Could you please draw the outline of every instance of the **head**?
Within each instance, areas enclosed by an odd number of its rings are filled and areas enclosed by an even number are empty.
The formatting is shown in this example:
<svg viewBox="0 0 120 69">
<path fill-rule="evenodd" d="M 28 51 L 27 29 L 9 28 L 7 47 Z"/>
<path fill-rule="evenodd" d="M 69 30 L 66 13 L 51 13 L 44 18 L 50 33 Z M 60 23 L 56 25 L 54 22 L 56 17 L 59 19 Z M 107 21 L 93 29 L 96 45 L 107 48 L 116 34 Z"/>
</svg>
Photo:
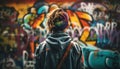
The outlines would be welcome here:
<svg viewBox="0 0 120 69">
<path fill-rule="evenodd" d="M 50 13 L 47 24 L 48 24 L 49 33 L 50 32 L 54 32 L 65 31 L 65 30 L 68 26 L 68 21 L 69 23 L 68 19 L 69 21 L 68 15 L 64 10 L 59 8 L 60 9 L 57 9 Z"/>
</svg>

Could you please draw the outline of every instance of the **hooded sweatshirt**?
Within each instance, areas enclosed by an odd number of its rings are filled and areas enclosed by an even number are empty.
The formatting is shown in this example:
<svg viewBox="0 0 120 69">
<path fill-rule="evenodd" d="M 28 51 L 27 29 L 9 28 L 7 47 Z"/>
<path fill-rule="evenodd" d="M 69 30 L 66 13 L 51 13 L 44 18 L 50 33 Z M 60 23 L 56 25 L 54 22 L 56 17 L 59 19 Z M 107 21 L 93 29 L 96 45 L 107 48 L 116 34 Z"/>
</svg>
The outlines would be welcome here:
<svg viewBox="0 0 120 69">
<path fill-rule="evenodd" d="M 61 66 L 61 69 L 81 69 L 81 60 L 80 62 L 81 58 L 81 54 L 82 55 L 81 51 L 81 47 L 75 42 L 73 42 L 71 37 L 66 33 L 62 32 L 59 32 L 55 33 L 51 33 L 47 36 L 46 40 L 39 44 L 39 45 L 36 50 L 35 55 L 35 69 L 57 69 L 57 66 L 60 61 L 61 61 L 61 57 L 62 58 L 64 53 L 65 53 L 68 46 L 72 41 L 72 46 L 67 56 L 63 62 Z"/>
</svg>

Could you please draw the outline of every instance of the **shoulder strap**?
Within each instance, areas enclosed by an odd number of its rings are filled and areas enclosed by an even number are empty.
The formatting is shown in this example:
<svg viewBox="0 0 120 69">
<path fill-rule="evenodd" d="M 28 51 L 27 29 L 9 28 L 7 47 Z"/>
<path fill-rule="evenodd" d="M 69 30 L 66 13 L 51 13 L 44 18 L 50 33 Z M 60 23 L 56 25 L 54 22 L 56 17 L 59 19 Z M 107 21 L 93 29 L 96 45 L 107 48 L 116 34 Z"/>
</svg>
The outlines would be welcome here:
<svg viewBox="0 0 120 69">
<path fill-rule="evenodd" d="M 63 62 L 67 56 L 72 46 L 72 42 L 71 41 L 67 48 L 60 61 L 58 65 L 57 64 L 57 69 L 60 69 L 62 65 Z"/>
</svg>

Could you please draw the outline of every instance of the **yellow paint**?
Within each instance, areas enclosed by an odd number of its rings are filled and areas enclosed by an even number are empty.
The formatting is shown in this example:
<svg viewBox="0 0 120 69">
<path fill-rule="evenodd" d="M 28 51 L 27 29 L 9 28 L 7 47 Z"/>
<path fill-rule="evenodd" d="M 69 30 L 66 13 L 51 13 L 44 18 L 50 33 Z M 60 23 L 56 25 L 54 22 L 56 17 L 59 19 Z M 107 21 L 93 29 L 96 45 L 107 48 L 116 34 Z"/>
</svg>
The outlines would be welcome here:
<svg viewBox="0 0 120 69">
<path fill-rule="evenodd" d="M 27 13 L 27 9 L 30 7 L 32 7 L 34 3 L 9 3 L 11 4 L 6 4 L 6 6 L 13 7 L 17 10 L 19 14 L 18 18 L 23 18 L 23 16 Z"/>
<path fill-rule="evenodd" d="M 72 24 L 81 28 L 81 25 L 77 16 L 75 13 L 69 10 L 67 10 L 67 12 L 69 16 L 70 21 Z"/>
<path fill-rule="evenodd" d="M 89 37 L 90 31 L 86 29 L 87 30 L 84 30 L 81 36 L 80 40 L 81 40 L 87 44 L 95 45 L 96 43 L 96 41 L 87 41 L 88 37 Z"/>
<path fill-rule="evenodd" d="M 82 35 L 80 39 L 80 40 L 85 41 L 86 41 L 89 35 L 89 31 L 88 30 L 84 30 L 82 33 Z"/>
<path fill-rule="evenodd" d="M 77 14 L 79 18 L 84 19 L 90 21 L 92 21 L 92 17 L 87 13 L 78 11 L 76 11 L 76 15 Z"/>
</svg>

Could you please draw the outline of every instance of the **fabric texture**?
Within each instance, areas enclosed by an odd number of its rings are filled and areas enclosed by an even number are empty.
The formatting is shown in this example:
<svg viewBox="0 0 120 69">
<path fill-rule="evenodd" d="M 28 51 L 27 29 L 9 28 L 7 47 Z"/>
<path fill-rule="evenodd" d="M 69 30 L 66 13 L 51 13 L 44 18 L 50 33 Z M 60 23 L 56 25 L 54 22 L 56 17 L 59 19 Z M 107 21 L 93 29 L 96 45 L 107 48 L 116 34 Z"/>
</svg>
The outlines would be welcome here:
<svg viewBox="0 0 120 69">
<path fill-rule="evenodd" d="M 66 50 L 67 46 L 68 46 L 72 40 L 73 44 L 71 45 L 73 45 L 70 50 L 67 56 L 63 62 L 62 66 L 61 64 L 61 69 L 81 69 L 82 65 L 81 67 L 81 57 L 82 53 L 81 48 L 76 42 L 73 42 L 71 37 L 66 33 L 60 32 L 56 32 L 58 33 L 52 33 L 47 36 L 46 40 L 41 43 L 40 44 L 37 48 L 35 54 L 35 69 L 58 69 L 56 68 L 61 59 L 63 55 Z"/>
</svg>

